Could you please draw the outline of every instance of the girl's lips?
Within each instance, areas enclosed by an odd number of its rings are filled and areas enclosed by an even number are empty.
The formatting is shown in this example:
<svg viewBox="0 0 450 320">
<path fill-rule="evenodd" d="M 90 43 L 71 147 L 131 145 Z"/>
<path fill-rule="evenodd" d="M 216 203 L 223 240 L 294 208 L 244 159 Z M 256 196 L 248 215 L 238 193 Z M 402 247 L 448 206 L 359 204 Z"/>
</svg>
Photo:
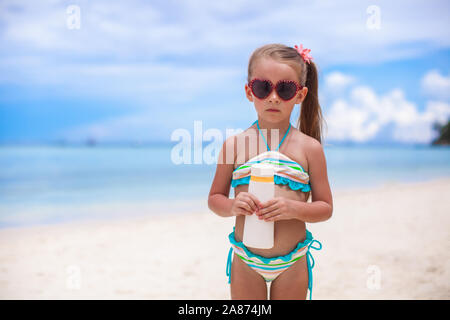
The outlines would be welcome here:
<svg viewBox="0 0 450 320">
<path fill-rule="evenodd" d="M 274 112 L 281 112 L 279 110 L 275 109 L 268 109 L 265 111 Z"/>
</svg>

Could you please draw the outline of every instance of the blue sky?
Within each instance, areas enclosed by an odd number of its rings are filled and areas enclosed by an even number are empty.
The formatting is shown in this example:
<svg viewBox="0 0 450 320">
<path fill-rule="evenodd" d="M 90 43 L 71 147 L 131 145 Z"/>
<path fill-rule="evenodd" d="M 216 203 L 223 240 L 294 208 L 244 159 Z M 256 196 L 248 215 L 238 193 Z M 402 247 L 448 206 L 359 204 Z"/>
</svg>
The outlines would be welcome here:
<svg viewBox="0 0 450 320">
<path fill-rule="evenodd" d="M 92 138 L 102 142 L 125 141 L 141 142 L 154 141 L 170 141 L 171 133 L 180 127 L 193 132 L 194 121 L 202 121 L 204 129 L 247 128 L 256 118 L 254 107 L 244 96 L 248 58 L 254 49 L 266 43 L 302 44 L 309 49 L 319 69 L 320 89 L 319 96 L 327 126 L 325 142 L 429 143 L 434 137 L 432 122 L 446 122 L 450 115 L 450 28 L 448 14 L 450 5 L 448 1 L 285 1 L 195 1 L 191 0 L 177 1 L 12 1 L 2 0 L 0 7 L 0 142 L 81 141 Z M 299 106 L 292 113 L 292 124 L 298 118 Z"/>
</svg>

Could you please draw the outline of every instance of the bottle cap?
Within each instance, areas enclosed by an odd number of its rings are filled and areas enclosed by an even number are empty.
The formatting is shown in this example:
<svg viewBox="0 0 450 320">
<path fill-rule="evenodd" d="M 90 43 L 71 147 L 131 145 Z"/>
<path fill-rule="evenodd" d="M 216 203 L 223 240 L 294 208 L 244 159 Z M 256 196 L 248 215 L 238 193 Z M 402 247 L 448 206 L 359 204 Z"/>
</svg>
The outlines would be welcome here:
<svg viewBox="0 0 450 320">
<path fill-rule="evenodd" d="M 274 170 L 273 166 L 267 164 L 261 163 L 256 163 L 258 164 L 253 164 L 251 167 L 251 176 L 268 177 L 273 177 L 274 175 Z"/>
</svg>

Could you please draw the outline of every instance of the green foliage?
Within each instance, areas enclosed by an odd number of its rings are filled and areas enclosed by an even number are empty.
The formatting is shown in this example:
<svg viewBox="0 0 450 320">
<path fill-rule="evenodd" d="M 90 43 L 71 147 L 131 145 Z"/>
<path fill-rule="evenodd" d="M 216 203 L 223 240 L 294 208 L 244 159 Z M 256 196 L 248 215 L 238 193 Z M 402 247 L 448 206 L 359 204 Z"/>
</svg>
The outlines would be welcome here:
<svg viewBox="0 0 450 320">
<path fill-rule="evenodd" d="M 444 125 L 442 125 L 438 123 L 434 123 L 433 125 L 433 129 L 439 132 L 439 137 L 431 143 L 434 145 L 438 144 L 441 145 L 450 145 L 450 120 Z"/>
</svg>

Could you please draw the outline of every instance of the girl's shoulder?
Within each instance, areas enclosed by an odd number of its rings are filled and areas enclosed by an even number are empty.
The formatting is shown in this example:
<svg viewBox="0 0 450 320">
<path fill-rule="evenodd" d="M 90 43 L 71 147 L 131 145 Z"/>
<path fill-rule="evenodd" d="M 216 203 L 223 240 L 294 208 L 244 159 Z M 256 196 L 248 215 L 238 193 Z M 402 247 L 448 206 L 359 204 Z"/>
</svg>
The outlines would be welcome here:
<svg viewBox="0 0 450 320">
<path fill-rule="evenodd" d="M 292 133 L 289 143 L 285 146 L 285 150 L 282 146 L 283 151 L 279 150 L 298 163 L 308 172 L 309 168 L 309 161 L 311 158 L 307 155 L 310 155 L 317 147 L 321 148 L 321 144 L 314 138 L 305 134 L 295 127 L 291 127 Z"/>
<path fill-rule="evenodd" d="M 320 142 L 319 142 L 314 138 L 305 134 L 298 129 L 294 127 L 291 127 L 292 132 L 293 130 L 292 140 L 291 142 L 293 147 L 303 149 L 306 153 L 310 148 L 314 148 L 318 143 L 320 146 Z"/>
</svg>

